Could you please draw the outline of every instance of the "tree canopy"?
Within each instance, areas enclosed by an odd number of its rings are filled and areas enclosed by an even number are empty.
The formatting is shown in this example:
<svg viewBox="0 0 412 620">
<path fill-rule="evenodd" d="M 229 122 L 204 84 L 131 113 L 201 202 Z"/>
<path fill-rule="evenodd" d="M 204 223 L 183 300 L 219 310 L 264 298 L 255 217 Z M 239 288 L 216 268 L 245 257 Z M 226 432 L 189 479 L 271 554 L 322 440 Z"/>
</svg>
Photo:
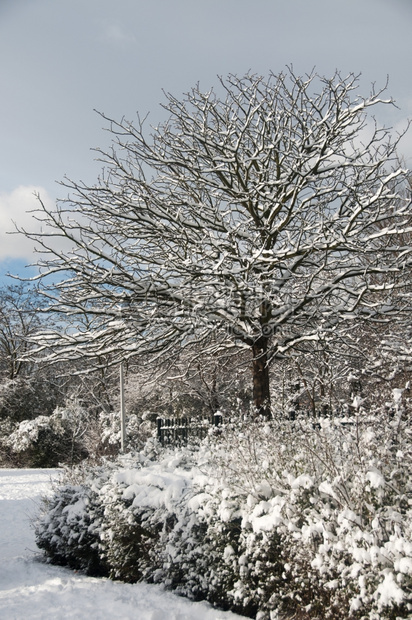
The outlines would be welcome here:
<svg viewBox="0 0 412 620">
<path fill-rule="evenodd" d="M 113 353 L 120 358 L 149 353 L 171 358 L 184 348 L 197 347 L 217 355 L 245 348 L 251 351 L 255 410 L 269 416 L 269 366 L 271 361 L 319 337 L 320 330 L 334 330 L 340 321 L 356 316 L 375 318 L 392 308 L 397 279 L 410 262 L 410 246 L 399 244 L 400 235 L 411 230 L 409 196 L 403 192 L 407 171 L 398 165 L 397 147 L 400 136 L 377 124 L 368 113 L 377 105 L 393 103 L 378 90 L 365 98 L 357 94 L 357 76 L 336 74 L 329 80 L 314 73 L 302 78 L 289 71 L 265 78 L 251 74 L 220 79 L 216 89 L 204 92 L 197 85 L 181 99 L 166 93 L 166 122 L 147 129 L 147 121 L 106 120 L 114 138 L 111 151 L 97 151 L 105 168 L 95 185 L 65 180 L 70 195 L 50 211 L 41 201 L 38 216 L 44 223 L 43 233 L 23 232 L 36 240 L 44 255 L 39 262 L 43 277 L 54 274 L 55 284 L 43 287 L 53 310 L 72 318 L 76 326 L 43 333 L 39 348 L 53 349 L 53 355 L 67 357 Z"/>
</svg>

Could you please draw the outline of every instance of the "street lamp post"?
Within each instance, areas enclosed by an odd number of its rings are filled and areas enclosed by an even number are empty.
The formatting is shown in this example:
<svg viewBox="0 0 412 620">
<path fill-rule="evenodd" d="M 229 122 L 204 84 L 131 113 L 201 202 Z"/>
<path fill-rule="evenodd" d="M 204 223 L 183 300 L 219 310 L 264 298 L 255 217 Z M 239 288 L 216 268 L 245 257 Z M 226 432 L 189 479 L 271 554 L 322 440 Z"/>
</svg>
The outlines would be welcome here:
<svg viewBox="0 0 412 620">
<path fill-rule="evenodd" d="M 120 399 L 121 433 L 121 451 L 123 454 L 125 450 L 126 436 L 125 411 L 124 386 L 124 361 L 122 360 L 120 364 Z"/>
</svg>

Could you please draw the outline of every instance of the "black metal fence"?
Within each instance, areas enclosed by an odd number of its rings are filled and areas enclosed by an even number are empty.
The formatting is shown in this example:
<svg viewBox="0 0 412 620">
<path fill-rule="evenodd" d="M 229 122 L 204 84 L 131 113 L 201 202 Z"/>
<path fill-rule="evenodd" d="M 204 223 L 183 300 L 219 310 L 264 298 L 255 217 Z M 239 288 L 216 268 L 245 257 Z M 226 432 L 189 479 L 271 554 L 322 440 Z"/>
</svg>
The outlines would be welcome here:
<svg viewBox="0 0 412 620">
<path fill-rule="evenodd" d="M 223 418 L 221 414 L 215 414 L 207 418 L 191 418 L 187 417 L 171 418 L 157 418 L 157 439 L 164 445 L 176 445 L 185 443 L 190 439 L 202 439 L 208 434 L 210 430 L 222 424 Z"/>
</svg>

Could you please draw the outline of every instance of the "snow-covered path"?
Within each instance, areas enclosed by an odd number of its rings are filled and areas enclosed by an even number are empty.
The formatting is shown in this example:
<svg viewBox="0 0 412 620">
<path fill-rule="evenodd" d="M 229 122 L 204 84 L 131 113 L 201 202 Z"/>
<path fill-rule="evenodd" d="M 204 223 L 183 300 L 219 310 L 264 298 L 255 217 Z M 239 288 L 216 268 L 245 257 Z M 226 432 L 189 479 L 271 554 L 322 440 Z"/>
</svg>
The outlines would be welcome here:
<svg viewBox="0 0 412 620">
<path fill-rule="evenodd" d="M 144 584 L 133 585 L 87 577 L 64 568 L 52 566 L 40 562 L 29 519 L 35 514 L 40 496 L 49 491 L 51 478 L 58 475 L 55 470 L 4 470 L 0 471 L 0 619 L 5 620 L 75 619 L 102 620 L 239 620 L 243 617 L 232 613 L 216 611 L 205 603 L 194 603 L 165 591 L 159 586 Z"/>
</svg>

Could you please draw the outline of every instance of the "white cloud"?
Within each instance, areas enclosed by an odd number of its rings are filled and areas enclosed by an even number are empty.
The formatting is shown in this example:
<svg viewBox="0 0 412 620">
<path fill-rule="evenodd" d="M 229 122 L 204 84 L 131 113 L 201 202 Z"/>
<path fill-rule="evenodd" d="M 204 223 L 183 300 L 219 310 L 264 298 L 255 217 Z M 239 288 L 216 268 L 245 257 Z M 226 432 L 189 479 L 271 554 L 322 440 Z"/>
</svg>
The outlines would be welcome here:
<svg viewBox="0 0 412 620">
<path fill-rule="evenodd" d="M 45 206 L 52 207 L 53 201 L 44 188 L 36 186 L 20 186 L 9 193 L 0 193 L 0 261 L 9 258 L 18 258 L 34 260 L 34 251 L 35 243 L 27 238 L 22 234 L 10 234 L 16 232 L 16 227 L 25 229 L 31 232 L 40 231 L 41 225 L 33 216 L 33 211 L 40 207 L 35 195 L 39 193 Z"/>
</svg>

